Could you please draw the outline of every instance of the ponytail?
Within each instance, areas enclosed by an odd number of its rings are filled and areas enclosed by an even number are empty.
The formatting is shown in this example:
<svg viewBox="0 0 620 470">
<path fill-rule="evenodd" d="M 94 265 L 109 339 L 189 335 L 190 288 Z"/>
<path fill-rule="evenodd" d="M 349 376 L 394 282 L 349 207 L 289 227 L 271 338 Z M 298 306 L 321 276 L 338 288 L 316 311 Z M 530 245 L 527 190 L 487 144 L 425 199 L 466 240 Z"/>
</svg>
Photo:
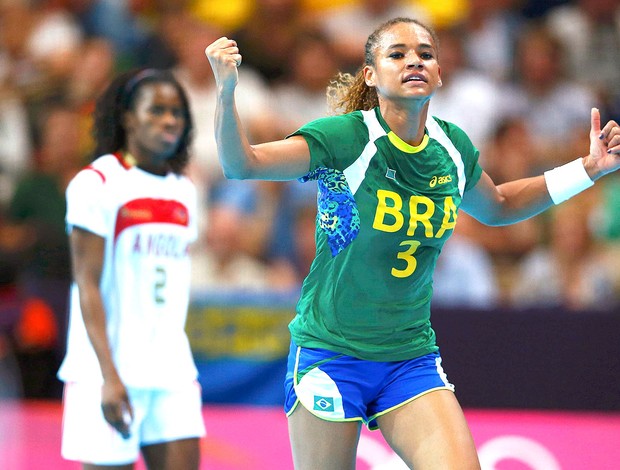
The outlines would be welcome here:
<svg viewBox="0 0 620 470">
<path fill-rule="evenodd" d="M 333 114 L 344 114 L 359 110 L 369 110 L 379 105 L 377 93 L 374 87 L 369 87 L 365 82 L 362 69 L 360 69 L 355 76 L 348 73 L 339 73 L 335 79 L 333 79 L 327 89 L 327 95 L 328 107 Z"/>
</svg>

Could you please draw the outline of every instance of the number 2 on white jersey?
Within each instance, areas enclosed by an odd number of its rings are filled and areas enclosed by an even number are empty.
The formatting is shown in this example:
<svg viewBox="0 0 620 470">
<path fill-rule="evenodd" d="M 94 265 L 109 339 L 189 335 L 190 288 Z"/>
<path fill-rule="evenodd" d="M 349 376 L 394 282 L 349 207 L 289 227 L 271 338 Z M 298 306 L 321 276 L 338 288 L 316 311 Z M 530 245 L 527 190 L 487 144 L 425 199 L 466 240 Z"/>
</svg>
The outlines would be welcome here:
<svg viewBox="0 0 620 470">
<path fill-rule="evenodd" d="M 167 274 L 165 268 L 161 266 L 157 266 L 155 269 L 154 297 L 154 299 L 156 304 L 161 304 L 165 303 L 165 298 L 163 294 L 163 291 L 166 285 L 167 278 Z"/>
</svg>

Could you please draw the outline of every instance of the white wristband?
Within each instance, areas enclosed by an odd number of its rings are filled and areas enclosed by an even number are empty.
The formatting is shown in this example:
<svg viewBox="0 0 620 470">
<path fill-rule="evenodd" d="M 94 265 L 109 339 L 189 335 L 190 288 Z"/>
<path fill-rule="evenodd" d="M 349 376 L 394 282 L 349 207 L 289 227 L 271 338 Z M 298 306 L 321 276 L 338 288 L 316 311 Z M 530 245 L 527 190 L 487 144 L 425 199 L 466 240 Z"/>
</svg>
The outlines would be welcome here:
<svg viewBox="0 0 620 470">
<path fill-rule="evenodd" d="M 594 185 L 594 183 L 590 178 L 585 169 L 582 157 L 568 163 L 545 172 L 544 175 L 548 191 L 551 198 L 556 205 L 561 203 L 576 195 L 586 189 Z"/>
</svg>

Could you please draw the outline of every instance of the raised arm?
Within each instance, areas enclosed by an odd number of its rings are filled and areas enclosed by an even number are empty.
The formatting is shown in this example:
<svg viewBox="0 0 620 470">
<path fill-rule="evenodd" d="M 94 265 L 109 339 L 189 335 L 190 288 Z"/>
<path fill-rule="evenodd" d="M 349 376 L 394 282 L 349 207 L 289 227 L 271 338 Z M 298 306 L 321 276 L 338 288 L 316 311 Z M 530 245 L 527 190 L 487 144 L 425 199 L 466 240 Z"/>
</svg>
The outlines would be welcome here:
<svg viewBox="0 0 620 470">
<path fill-rule="evenodd" d="M 461 207 L 466 212 L 481 222 L 490 225 L 508 225 L 529 218 L 542 212 L 554 204 L 558 204 L 584 190 L 605 174 L 616 171 L 620 166 L 620 128 L 614 120 L 610 121 L 601 129 L 599 109 L 593 108 L 591 113 L 590 150 L 588 155 L 538 176 L 516 180 L 496 186 L 488 175 L 484 172 L 476 186 L 465 194 Z"/>
<path fill-rule="evenodd" d="M 293 179 L 304 175 L 309 171 L 310 157 L 308 145 L 303 137 L 296 136 L 283 140 L 256 145 L 251 145 L 241 125 L 235 103 L 235 91 L 239 78 L 237 69 L 242 59 L 235 41 L 222 36 L 206 48 L 205 52 L 213 71 L 217 86 L 217 100 L 215 120 L 215 136 L 220 160 L 225 177 L 235 179 L 259 179 L 282 180 Z"/>
<path fill-rule="evenodd" d="M 79 290 L 79 299 L 85 327 L 90 341 L 96 354 L 101 370 L 104 382 L 102 389 L 102 409 L 106 420 L 120 433 L 125 437 L 129 437 L 129 426 L 126 417 L 128 412 L 131 418 L 132 412 L 126 389 L 120 378 L 112 357 L 106 329 L 106 315 L 100 289 L 100 281 L 103 265 L 105 240 L 101 237 L 78 227 L 74 227 L 70 234 L 71 257 L 74 278 Z"/>
</svg>

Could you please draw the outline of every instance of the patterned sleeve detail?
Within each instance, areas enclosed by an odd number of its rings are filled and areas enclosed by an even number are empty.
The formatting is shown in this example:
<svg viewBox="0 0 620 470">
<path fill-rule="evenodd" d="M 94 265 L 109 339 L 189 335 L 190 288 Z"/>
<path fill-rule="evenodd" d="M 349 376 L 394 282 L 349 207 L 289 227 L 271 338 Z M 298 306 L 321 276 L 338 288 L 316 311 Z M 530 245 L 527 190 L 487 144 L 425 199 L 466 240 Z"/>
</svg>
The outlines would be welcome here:
<svg viewBox="0 0 620 470">
<path fill-rule="evenodd" d="M 354 197 L 342 172 L 334 169 L 319 167 L 300 179 L 301 183 L 316 179 L 318 187 L 318 195 L 317 199 L 318 207 L 317 224 L 326 235 L 333 258 L 346 248 L 358 235 L 360 228 L 360 215 Z"/>
</svg>

